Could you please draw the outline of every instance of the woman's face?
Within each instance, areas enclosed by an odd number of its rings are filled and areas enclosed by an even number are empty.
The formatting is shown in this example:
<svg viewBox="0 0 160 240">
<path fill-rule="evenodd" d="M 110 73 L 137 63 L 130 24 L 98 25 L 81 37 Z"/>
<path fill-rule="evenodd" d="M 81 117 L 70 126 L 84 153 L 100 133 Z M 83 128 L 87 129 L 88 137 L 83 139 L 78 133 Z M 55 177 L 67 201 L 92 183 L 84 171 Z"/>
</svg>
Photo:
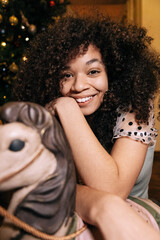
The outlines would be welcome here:
<svg viewBox="0 0 160 240">
<path fill-rule="evenodd" d="M 60 83 L 60 90 L 62 95 L 65 96 L 74 98 L 78 104 L 81 110 L 84 115 L 89 115 L 95 112 L 100 106 L 103 100 L 104 95 L 108 88 L 108 80 L 106 70 L 104 64 L 103 64 L 101 55 L 98 48 L 97 48 L 90 44 L 87 51 L 84 55 L 79 55 L 74 59 L 69 62 L 63 72 L 63 78 Z"/>
</svg>

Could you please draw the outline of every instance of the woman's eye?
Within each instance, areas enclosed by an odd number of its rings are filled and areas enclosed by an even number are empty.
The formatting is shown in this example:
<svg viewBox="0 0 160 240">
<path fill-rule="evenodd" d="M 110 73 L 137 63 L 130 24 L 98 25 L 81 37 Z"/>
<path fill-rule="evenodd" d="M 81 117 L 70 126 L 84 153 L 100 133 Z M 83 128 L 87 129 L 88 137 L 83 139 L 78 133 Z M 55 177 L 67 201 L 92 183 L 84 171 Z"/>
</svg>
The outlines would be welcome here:
<svg viewBox="0 0 160 240">
<path fill-rule="evenodd" d="M 91 70 L 89 73 L 89 75 L 92 75 L 100 73 L 100 71 L 98 70 Z"/>
<path fill-rule="evenodd" d="M 25 144 L 25 142 L 21 140 L 17 139 L 14 140 L 10 143 L 9 150 L 16 152 L 22 150 L 24 148 Z"/>
<path fill-rule="evenodd" d="M 65 79 L 70 78 L 74 76 L 70 73 L 66 73 L 64 74 L 64 78 L 67 78 Z"/>
</svg>

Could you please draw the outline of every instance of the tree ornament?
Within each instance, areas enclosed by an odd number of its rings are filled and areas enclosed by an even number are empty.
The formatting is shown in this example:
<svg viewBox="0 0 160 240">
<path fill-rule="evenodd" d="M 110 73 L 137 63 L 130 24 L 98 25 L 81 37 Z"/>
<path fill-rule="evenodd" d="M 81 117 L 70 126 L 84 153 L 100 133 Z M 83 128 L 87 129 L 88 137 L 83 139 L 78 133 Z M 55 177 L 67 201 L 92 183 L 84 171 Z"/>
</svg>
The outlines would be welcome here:
<svg viewBox="0 0 160 240">
<path fill-rule="evenodd" d="M 2 7 L 6 7 L 9 3 L 9 0 L 0 0 L 0 2 L 2 5 Z"/>
<path fill-rule="evenodd" d="M 1 13 L 0 15 L 0 23 L 2 23 L 3 19 L 3 17 Z"/>
<path fill-rule="evenodd" d="M 60 20 L 60 16 L 56 16 L 58 17 L 52 17 L 52 19 L 56 22 L 58 22 Z"/>
<path fill-rule="evenodd" d="M 14 73 L 17 73 L 19 69 L 15 62 L 11 62 L 13 63 L 9 66 L 9 70 Z"/>
<path fill-rule="evenodd" d="M 9 22 L 10 22 L 12 26 L 16 26 L 18 23 L 18 18 L 15 16 L 13 15 L 9 17 Z"/>
<path fill-rule="evenodd" d="M 34 24 L 30 24 L 28 28 L 29 34 L 30 32 L 33 36 L 37 31 L 37 29 L 35 25 Z"/>
<path fill-rule="evenodd" d="M 55 6 L 55 2 L 52 0 L 50 1 L 50 5 L 51 7 Z"/>
</svg>

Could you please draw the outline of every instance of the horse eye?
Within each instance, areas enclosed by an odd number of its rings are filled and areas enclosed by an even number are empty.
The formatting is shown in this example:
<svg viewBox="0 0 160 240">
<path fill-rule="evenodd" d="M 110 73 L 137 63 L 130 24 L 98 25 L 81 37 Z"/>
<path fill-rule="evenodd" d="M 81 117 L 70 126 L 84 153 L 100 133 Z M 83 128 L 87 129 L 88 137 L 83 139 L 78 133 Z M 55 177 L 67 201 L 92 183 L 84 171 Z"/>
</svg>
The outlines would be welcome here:
<svg viewBox="0 0 160 240">
<path fill-rule="evenodd" d="M 21 151 L 19 150 L 23 149 L 24 145 L 25 145 L 24 141 L 22 141 L 18 139 L 14 140 L 13 140 L 10 145 L 9 148 L 9 150 L 16 152 L 17 151 Z"/>
</svg>

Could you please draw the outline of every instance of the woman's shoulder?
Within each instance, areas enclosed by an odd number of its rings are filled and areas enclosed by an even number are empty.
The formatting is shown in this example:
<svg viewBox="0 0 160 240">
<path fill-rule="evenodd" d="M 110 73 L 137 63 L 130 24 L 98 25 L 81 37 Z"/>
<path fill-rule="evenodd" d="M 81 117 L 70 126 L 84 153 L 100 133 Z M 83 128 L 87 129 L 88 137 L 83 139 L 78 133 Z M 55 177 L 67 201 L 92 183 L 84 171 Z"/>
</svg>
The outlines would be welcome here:
<svg viewBox="0 0 160 240">
<path fill-rule="evenodd" d="M 148 120 L 147 123 L 144 123 L 138 124 L 136 120 L 135 114 L 132 110 L 128 112 L 125 112 L 119 109 L 117 109 L 117 119 L 116 124 L 113 130 L 113 139 L 119 138 L 122 137 L 129 137 L 133 139 L 150 145 L 154 145 L 156 140 L 157 134 L 158 136 L 157 131 L 154 127 L 155 119 L 154 112 L 154 108 L 152 103 L 150 106 L 150 115 Z"/>
</svg>

